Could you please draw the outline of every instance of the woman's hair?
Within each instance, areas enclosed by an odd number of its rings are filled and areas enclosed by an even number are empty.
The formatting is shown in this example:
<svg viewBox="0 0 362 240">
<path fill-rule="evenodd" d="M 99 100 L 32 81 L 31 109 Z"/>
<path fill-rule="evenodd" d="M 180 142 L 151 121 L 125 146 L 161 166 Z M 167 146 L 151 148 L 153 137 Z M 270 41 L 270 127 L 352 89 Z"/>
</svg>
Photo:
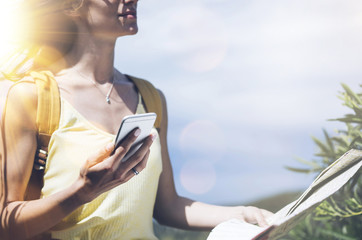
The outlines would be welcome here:
<svg viewBox="0 0 362 240">
<path fill-rule="evenodd" d="M 5 77 L 11 79 L 18 79 L 23 77 L 29 71 L 40 68 L 45 68 L 66 54 L 71 48 L 77 35 L 77 29 L 74 23 L 66 12 L 70 14 L 75 13 L 83 6 L 85 0 L 24 0 L 18 8 L 19 13 L 18 16 L 22 16 L 19 26 L 20 33 L 16 42 L 19 47 L 15 51 L 10 58 L 6 60 L 2 67 L 0 65 L 0 70 Z"/>
</svg>

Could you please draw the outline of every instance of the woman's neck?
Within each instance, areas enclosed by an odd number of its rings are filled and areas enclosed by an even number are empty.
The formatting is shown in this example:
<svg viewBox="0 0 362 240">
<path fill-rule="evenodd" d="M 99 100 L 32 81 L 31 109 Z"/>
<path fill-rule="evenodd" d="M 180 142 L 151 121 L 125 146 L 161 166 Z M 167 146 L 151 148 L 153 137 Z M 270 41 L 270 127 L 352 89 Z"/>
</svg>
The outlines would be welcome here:
<svg viewBox="0 0 362 240">
<path fill-rule="evenodd" d="M 70 68 L 75 70 L 80 73 L 84 76 L 88 77 L 92 80 L 97 82 L 101 84 L 111 81 L 113 79 L 114 69 L 114 58 L 115 40 L 101 39 L 95 37 L 88 34 L 79 34 L 77 39 L 72 48 L 65 57 L 65 59 L 69 67 Z"/>
</svg>

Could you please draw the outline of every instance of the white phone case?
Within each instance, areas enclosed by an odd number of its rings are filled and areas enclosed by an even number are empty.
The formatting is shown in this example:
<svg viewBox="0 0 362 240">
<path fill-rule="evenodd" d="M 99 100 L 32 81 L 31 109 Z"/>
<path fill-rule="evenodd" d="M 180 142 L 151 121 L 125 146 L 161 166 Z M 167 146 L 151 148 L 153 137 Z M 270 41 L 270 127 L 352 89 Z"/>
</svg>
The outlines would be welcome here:
<svg viewBox="0 0 362 240">
<path fill-rule="evenodd" d="M 151 132 L 153 126 L 157 116 L 156 113 L 146 113 L 144 114 L 139 114 L 127 116 L 123 118 L 122 122 L 120 127 L 115 141 L 115 145 L 118 146 L 121 140 L 125 138 L 133 129 L 138 128 L 142 131 L 141 132 L 126 155 L 121 161 L 125 161 L 131 156 L 139 149 L 142 144 L 144 139 L 148 137 Z"/>
</svg>

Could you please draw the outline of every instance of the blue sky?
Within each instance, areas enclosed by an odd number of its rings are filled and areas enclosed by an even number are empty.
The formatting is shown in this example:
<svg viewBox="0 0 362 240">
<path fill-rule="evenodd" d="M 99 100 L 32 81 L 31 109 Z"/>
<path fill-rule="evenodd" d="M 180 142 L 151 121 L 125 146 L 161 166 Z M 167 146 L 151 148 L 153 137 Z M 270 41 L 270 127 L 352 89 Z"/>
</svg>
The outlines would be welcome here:
<svg viewBox="0 0 362 240">
<path fill-rule="evenodd" d="M 168 0 L 139 1 L 139 33 L 135 36 L 122 38 L 117 42 L 116 65 L 121 71 L 148 79 L 164 92 L 167 98 L 169 113 L 169 146 L 177 189 L 181 195 L 211 203 L 231 203 L 246 202 L 281 192 L 305 189 L 312 180 L 312 176 L 285 171 L 284 166 L 301 166 L 295 161 L 296 156 L 311 159 L 316 149 L 310 136 L 322 137 L 322 127 L 331 132 L 342 125 L 325 120 L 341 116 L 348 112 L 336 95 L 342 90 L 341 81 L 358 92 L 362 77 L 362 2 L 355 0 L 346 1 L 328 0 L 315 1 L 311 0 L 296 1 L 278 0 L 274 1 L 262 0 Z"/>
</svg>

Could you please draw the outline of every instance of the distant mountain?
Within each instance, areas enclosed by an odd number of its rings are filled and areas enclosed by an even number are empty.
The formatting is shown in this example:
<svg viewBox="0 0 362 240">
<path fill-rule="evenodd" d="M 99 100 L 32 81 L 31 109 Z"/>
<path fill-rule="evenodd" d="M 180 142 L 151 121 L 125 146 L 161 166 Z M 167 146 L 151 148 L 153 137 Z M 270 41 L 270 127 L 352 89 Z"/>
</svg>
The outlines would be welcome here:
<svg viewBox="0 0 362 240">
<path fill-rule="evenodd" d="M 245 204 L 243 205 L 255 206 L 261 208 L 266 209 L 272 212 L 275 212 L 279 210 L 286 205 L 296 200 L 302 193 L 303 192 L 298 191 L 296 192 L 288 192 L 282 193 L 268 197 L 258 200 Z"/>
</svg>

